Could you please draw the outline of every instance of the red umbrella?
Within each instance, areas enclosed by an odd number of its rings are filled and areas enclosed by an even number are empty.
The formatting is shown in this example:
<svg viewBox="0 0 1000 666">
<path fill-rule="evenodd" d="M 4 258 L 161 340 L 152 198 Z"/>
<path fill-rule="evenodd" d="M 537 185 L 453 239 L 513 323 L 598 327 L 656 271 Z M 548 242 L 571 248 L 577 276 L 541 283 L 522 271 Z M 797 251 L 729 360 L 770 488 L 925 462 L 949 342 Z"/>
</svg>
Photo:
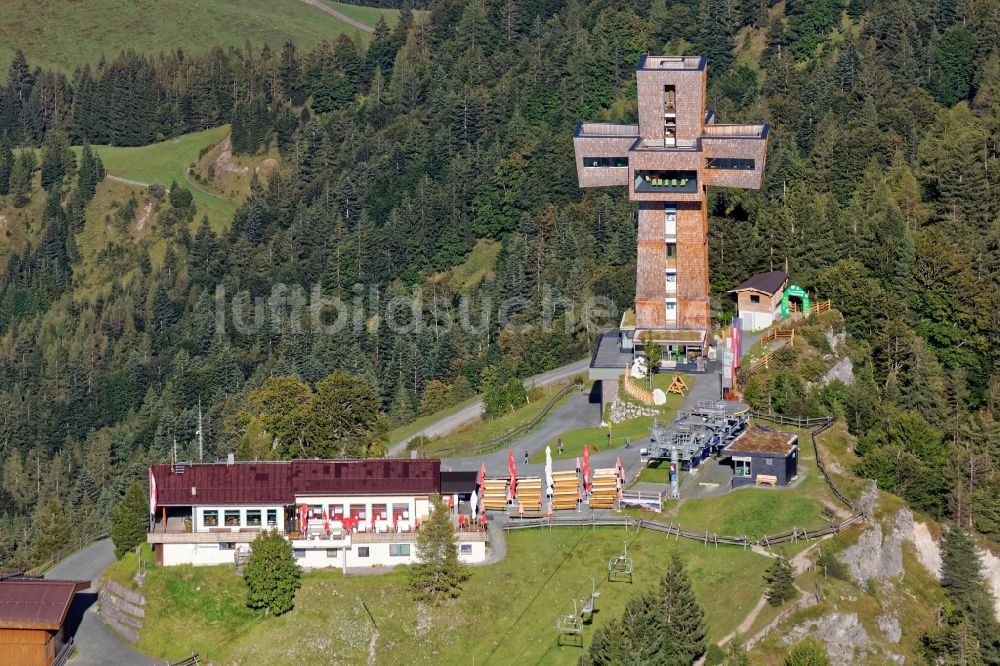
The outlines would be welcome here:
<svg viewBox="0 0 1000 666">
<path fill-rule="evenodd" d="M 308 523 L 308 504 L 301 504 L 301 529 L 303 532 L 307 531 Z"/>
<path fill-rule="evenodd" d="M 583 483 L 585 492 L 589 492 L 590 486 L 589 478 L 590 474 L 590 463 L 589 446 L 584 445 L 583 452 Z"/>
<path fill-rule="evenodd" d="M 616 457 L 616 461 L 615 465 L 618 475 L 620 479 L 624 477 L 623 469 L 621 463 L 620 457 Z"/>
<path fill-rule="evenodd" d="M 512 497 L 516 497 L 516 493 L 517 477 L 513 451 L 510 449 L 508 459 L 508 465 L 511 478 L 511 487 L 510 491 Z"/>
<path fill-rule="evenodd" d="M 324 509 L 322 514 L 323 520 L 323 526 L 324 532 L 329 532 L 330 528 L 328 520 L 328 514 L 326 509 Z"/>
<path fill-rule="evenodd" d="M 485 465 L 483 462 L 479 473 L 478 484 L 481 489 L 484 485 L 486 476 L 486 470 Z"/>
</svg>

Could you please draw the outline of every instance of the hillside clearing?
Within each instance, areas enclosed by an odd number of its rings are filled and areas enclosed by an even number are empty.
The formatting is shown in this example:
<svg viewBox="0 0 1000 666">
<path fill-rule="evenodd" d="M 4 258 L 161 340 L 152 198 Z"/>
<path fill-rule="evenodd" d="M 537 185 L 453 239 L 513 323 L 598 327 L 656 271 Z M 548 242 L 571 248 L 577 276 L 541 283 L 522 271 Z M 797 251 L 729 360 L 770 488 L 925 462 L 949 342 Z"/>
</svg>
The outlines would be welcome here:
<svg viewBox="0 0 1000 666">
<path fill-rule="evenodd" d="M 147 54 L 178 49 L 188 52 L 201 52 L 210 46 L 242 48 L 248 42 L 259 50 L 266 42 L 274 52 L 289 40 L 305 50 L 324 40 L 332 42 L 342 33 L 367 44 L 369 34 L 299 0 L 215 0 L 208 2 L 193 0 L 176 0 L 166 3 L 149 0 L 91 0 L 73 3 L 70 10 L 67 4 L 50 0 L 9 0 L 5 5 L 0 24 L 0 74 L 5 79 L 8 66 L 16 49 L 23 50 L 32 66 L 54 67 L 70 73 L 76 67 L 85 63 L 96 64 L 102 56 L 111 57 L 127 47 Z M 365 25 L 374 26 L 381 14 L 391 26 L 398 21 L 398 11 L 358 7 L 328 1 L 331 8 Z"/>
<path fill-rule="evenodd" d="M 657 582 L 673 550 L 681 552 L 705 611 L 712 641 L 730 632 L 753 606 L 763 589 L 762 575 L 769 559 L 742 549 L 717 549 L 671 540 L 659 533 L 596 529 L 563 528 L 510 533 L 508 558 L 495 565 L 475 568 L 459 599 L 436 607 L 416 606 L 409 597 L 405 567 L 380 576 L 347 576 L 329 571 L 306 573 L 292 613 L 262 622 L 243 606 L 243 585 L 231 566 L 151 568 L 146 578 L 147 616 L 139 647 L 157 658 L 178 659 L 195 651 L 217 664 L 336 663 L 366 663 L 373 628 L 364 606 L 376 619 L 379 635 L 375 645 L 375 664 L 418 663 L 454 664 L 519 663 L 575 664 L 582 651 L 580 647 L 559 646 L 553 626 L 558 614 L 572 611 L 572 597 L 589 596 L 593 577 L 601 594 L 592 625 L 585 625 L 584 644 L 588 645 L 596 629 L 622 611 L 628 596 Z M 607 558 L 620 553 L 625 539 L 637 566 L 634 584 L 605 582 Z"/>
</svg>

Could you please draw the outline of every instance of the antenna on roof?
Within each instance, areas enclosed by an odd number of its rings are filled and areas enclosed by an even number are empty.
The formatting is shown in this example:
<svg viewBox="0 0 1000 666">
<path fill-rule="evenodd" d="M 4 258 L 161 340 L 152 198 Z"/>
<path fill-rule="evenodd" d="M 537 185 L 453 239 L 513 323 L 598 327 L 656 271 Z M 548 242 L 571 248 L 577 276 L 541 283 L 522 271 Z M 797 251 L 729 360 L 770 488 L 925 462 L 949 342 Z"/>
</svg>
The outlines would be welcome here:
<svg viewBox="0 0 1000 666">
<path fill-rule="evenodd" d="M 201 401 L 199 397 L 198 404 L 198 426 L 197 431 L 199 455 L 199 462 L 203 462 L 203 429 L 201 405 Z"/>
</svg>

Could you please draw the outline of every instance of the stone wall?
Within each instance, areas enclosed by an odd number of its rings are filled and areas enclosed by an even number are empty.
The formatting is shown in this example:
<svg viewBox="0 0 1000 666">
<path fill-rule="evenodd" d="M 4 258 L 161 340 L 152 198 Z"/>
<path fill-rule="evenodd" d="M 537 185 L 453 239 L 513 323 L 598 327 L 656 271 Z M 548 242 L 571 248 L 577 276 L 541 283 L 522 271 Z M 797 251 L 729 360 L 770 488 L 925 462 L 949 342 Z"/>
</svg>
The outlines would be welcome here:
<svg viewBox="0 0 1000 666">
<path fill-rule="evenodd" d="M 139 634 L 143 625 L 145 600 L 145 596 L 136 591 L 128 589 L 113 581 L 108 581 L 98 593 L 99 611 L 103 621 L 119 635 L 128 641 L 134 644 L 139 641 Z"/>
</svg>

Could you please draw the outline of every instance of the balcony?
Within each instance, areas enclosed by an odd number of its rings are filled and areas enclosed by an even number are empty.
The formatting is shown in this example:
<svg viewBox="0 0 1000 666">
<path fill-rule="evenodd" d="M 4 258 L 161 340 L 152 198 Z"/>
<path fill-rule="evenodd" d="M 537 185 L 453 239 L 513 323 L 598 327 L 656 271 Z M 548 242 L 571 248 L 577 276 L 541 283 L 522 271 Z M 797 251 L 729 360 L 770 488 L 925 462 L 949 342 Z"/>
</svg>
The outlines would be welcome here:
<svg viewBox="0 0 1000 666">
<path fill-rule="evenodd" d="M 574 138 L 634 138 L 639 136 L 639 128 L 637 124 L 620 124 L 593 122 L 581 122 L 575 127 Z"/>
<path fill-rule="evenodd" d="M 705 64 L 705 58 L 701 56 L 643 56 L 640 60 L 638 67 L 641 70 L 700 70 L 704 68 Z"/>
<path fill-rule="evenodd" d="M 669 194 L 673 193 L 686 194 L 698 194 L 698 188 L 696 172 L 682 172 L 670 171 L 666 172 L 646 171 L 635 171 L 635 193 Z"/>
<path fill-rule="evenodd" d="M 769 128 L 768 124 L 749 125 L 725 124 L 710 124 L 704 126 L 703 137 L 711 139 L 734 138 L 761 139 L 766 139 L 768 134 Z"/>
</svg>

